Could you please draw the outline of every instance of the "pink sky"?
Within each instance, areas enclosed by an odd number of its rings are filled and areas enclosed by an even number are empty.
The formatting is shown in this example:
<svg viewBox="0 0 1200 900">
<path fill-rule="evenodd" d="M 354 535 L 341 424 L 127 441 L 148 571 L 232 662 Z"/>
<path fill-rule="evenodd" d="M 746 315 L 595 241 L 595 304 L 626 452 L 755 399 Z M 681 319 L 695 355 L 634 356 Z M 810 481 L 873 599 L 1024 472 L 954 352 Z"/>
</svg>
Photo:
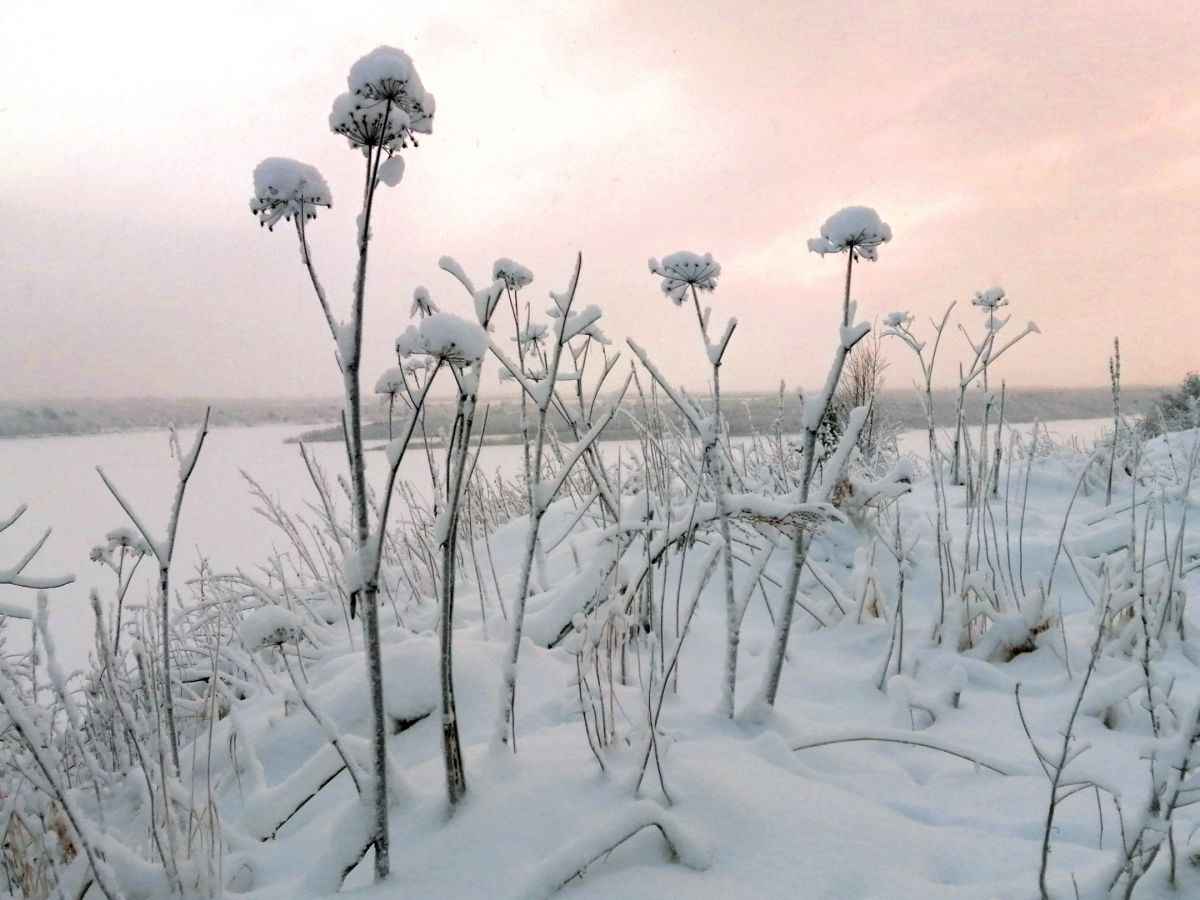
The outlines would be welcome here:
<svg viewBox="0 0 1200 900">
<path fill-rule="evenodd" d="M 406 48 L 439 101 L 433 135 L 407 155 L 405 181 L 382 196 L 369 295 L 367 378 L 391 364 L 390 345 L 406 323 L 412 288 L 426 284 L 444 308 L 466 313 L 465 296 L 435 262 L 450 253 L 482 282 L 496 256 L 511 256 L 536 272 L 526 296 L 538 311 L 566 283 L 576 249 L 585 255 L 581 300 L 602 305 L 611 337 L 636 336 L 670 375 L 698 389 L 706 371 L 693 319 L 663 298 L 645 260 L 681 249 L 712 252 L 724 267 L 713 316 L 740 318 L 723 377 L 731 390 L 817 385 L 832 353 L 841 264 L 805 251 L 824 218 L 844 205 L 870 204 L 891 224 L 895 237 L 857 276 L 855 293 L 867 318 L 906 308 L 923 320 L 957 299 L 960 320 L 974 329 L 973 291 L 999 284 L 1012 298 L 1013 330 L 1032 319 L 1043 329 L 999 365 L 1012 385 L 1104 384 L 1112 337 L 1120 335 L 1127 383 L 1171 383 L 1199 365 L 1197 218 L 1200 200 L 1200 4 L 1070 3 L 657 3 L 477 2 L 258 3 L 0 2 L 0 397 L 159 395 L 333 395 L 340 389 L 328 336 L 305 282 L 291 231 L 260 231 L 247 209 L 253 166 L 266 155 L 292 156 L 318 166 L 331 184 L 336 204 L 312 229 L 324 280 L 343 311 L 349 294 L 360 159 L 327 130 L 326 115 L 352 61 L 381 42 Z M 905 386 L 914 371 L 896 343 L 889 384 Z M 952 335 L 942 374 L 948 383 L 966 341 Z"/>
</svg>

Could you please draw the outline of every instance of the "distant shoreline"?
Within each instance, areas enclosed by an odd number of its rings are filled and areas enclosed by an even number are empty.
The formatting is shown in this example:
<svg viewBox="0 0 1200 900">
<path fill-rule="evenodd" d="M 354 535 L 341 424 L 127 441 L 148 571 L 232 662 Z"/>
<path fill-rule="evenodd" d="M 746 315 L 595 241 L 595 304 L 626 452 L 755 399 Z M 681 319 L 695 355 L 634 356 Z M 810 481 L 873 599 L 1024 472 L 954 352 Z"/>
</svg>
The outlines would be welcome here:
<svg viewBox="0 0 1200 900">
<path fill-rule="evenodd" d="M 182 429 L 198 427 L 206 407 L 212 406 L 212 427 L 294 426 L 298 432 L 291 440 L 318 441 L 341 440 L 341 399 L 253 400 L 127 398 L 115 400 L 0 401 L 0 439 L 96 435 L 161 430 L 173 424 Z M 1108 386 L 1092 388 L 1031 388 L 1011 390 L 1006 398 L 1006 419 L 1014 424 L 1055 420 L 1111 417 L 1111 395 Z M 727 393 L 723 398 L 723 409 L 731 436 L 773 432 L 780 425 L 788 434 L 799 430 L 800 404 L 794 392 L 785 394 L 781 419 L 778 393 Z M 914 390 L 889 388 L 879 394 L 879 411 L 899 428 L 924 427 L 925 418 Z M 510 396 L 490 402 L 487 444 L 510 443 L 520 441 L 519 402 Z M 1126 386 L 1122 388 L 1122 411 L 1127 417 L 1143 416 L 1170 386 Z M 453 405 L 446 399 L 429 404 L 427 427 L 433 444 L 439 431 L 452 425 Z M 957 392 L 943 389 L 934 392 L 935 419 L 940 427 L 952 424 Z M 386 412 L 381 407 L 364 426 L 364 438 L 374 441 L 387 440 Z M 627 417 L 616 418 L 608 435 L 617 440 L 636 437 L 637 433 Z M 971 391 L 969 413 L 974 419 L 979 393 Z M 631 415 L 638 412 L 629 404 Z"/>
</svg>

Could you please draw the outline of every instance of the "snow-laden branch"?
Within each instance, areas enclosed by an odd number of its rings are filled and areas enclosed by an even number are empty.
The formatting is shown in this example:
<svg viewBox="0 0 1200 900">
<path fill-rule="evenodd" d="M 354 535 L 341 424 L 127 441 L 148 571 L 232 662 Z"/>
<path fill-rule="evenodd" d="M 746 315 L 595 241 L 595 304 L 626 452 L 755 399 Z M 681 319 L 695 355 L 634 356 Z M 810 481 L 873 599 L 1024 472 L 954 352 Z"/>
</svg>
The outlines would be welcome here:
<svg viewBox="0 0 1200 900">
<path fill-rule="evenodd" d="M 0 583 L 35 590 L 47 590 L 63 586 L 74 581 L 74 574 L 40 577 L 23 575 L 24 570 L 42 548 L 52 532 L 48 528 L 44 533 L 22 557 L 12 566 L 0 569 Z M 4 531 L 18 520 L 28 508 L 22 503 L 8 519 L 0 523 L 0 532 Z M 7 612 L 0 608 L 0 615 L 11 615 L 22 618 L 29 617 L 21 607 L 5 606 L 13 612 Z"/>
</svg>

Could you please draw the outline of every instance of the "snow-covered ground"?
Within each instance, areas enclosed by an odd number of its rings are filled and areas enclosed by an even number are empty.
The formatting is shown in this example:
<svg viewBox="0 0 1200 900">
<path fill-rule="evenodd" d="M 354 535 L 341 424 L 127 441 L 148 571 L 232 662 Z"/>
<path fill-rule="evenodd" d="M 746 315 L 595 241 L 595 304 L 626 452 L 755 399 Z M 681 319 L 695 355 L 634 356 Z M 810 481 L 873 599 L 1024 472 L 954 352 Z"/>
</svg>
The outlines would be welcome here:
<svg viewBox="0 0 1200 900">
<path fill-rule="evenodd" d="M 994 564 L 979 564 L 973 596 L 1019 596 L 1022 608 L 986 607 L 940 630 L 933 484 L 921 474 L 898 505 L 905 579 L 865 524 L 830 524 L 816 544 L 781 687 L 773 710 L 754 701 L 773 631 L 770 608 L 786 571 L 786 556 L 772 558 L 746 612 L 738 674 L 739 716 L 732 722 L 718 714 L 726 627 L 719 578 L 703 579 L 719 555 L 699 544 L 660 571 L 662 643 L 628 632 L 623 652 L 601 649 L 625 625 L 586 610 L 589 561 L 604 555 L 594 527 L 553 548 L 530 602 L 515 721 L 517 754 L 493 741 L 507 630 L 495 591 L 511 592 L 519 574 L 526 525 L 519 517 L 475 541 L 486 575 L 464 558 L 454 640 L 458 706 L 469 792 L 452 814 L 447 808 L 439 722 L 437 604 L 395 576 L 381 614 L 390 758 L 392 874 L 384 885 L 370 885 L 371 852 L 348 875 L 342 889 L 368 897 L 675 897 L 1019 897 L 1036 895 L 1052 782 L 1061 767 L 1046 875 L 1050 896 L 1103 897 L 1134 842 L 1174 845 L 1139 883 L 1136 897 L 1185 896 L 1197 889 L 1192 746 L 1200 692 L 1195 612 L 1183 605 L 1182 639 L 1170 618 L 1147 646 L 1138 610 L 1153 595 L 1186 605 L 1200 549 L 1183 531 L 1183 510 L 1196 515 L 1200 489 L 1185 490 L 1194 434 L 1149 443 L 1134 479 L 1117 472 L 1115 501 L 1106 508 L 1099 456 L 1044 447 L 1025 480 L 1022 460 L 1016 459 L 991 507 Z M 359 768 L 370 729 L 361 637 L 323 592 L 303 589 L 282 609 L 243 591 L 228 594 L 238 626 L 227 664 L 250 674 L 239 698 L 207 698 L 181 709 L 185 776 L 220 812 L 222 843 L 215 875 L 227 893 L 261 898 L 330 896 L 338 890 L 340 871 L 358 861 L 365 819 L 344 760 Z M 98 461 L 142 510 L 164 504 L 174 475 L 161 434 L 126 435 L 0 443 L 4 471 L 21 471 L 21 498 L 60 529 L 39 566 L 76 568 L 81 583 L 54 593 L 54 628 L 67 668 L 79 664 L 90 624 L 81 593 L 93 577 L 78 559 L 122 518 L 90 467 Z M 253 569 L 277 545 L 237 479 L 244 467 L 292 512 L 312 500 L 304 467 L 285 427 L 214 431 L 189 496 L 180 540 L 206 549 L 216 572 Z M 109 848 L 129 896 L 158 896 L 162 876 Z M 104 799 L 108 817 L 129 817 L 134 846 L 145 838 L 136 787 L 129 783 Z M 519 469 L 520 448 L 487 447 L 482 464 L 508 477 Z M 968 511 L 965 487 L 946 487 L 953 547 Z M 1051 423 L 1060 440 L 1094 438 L 1103 422 Z M 1151 787 L 1178 806 L 1166 835 L 1149 799 Z M 555 535 L 573 520 L 567 500 L 550 509 L 544 533 Z M 193 656 L 182 676 L 201 678 L 209 663 Z M 337 469 L 339 446 L 322 445 L 321 463 Z M 920 454 L 920 434 L 906 436 L 902 446 Z M 9 481 L 0 502 L 18 500 Z"/>
</svg>

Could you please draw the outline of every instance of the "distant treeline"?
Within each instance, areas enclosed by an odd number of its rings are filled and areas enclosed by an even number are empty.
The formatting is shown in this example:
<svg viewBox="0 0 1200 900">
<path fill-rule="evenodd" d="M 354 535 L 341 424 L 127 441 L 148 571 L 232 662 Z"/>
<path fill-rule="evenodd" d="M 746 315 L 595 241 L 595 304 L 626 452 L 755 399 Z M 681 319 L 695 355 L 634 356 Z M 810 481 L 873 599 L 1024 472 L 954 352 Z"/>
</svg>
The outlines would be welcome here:
<svg viewBox="0 0 1200 900">
<path fill-rule="evenodd" d="M 1109 387 L 1089 388 L 1040 388 L 1013 390 L 1005 395 L 1005 419 L 1013 423 L 1109 417 L 1112 413 L 1112 399 Z M 781 400 L 779 394 L 728 394 L 723 397 L 722 410 L 732 436 L 772 432 L 780 422 L 784 433 L 799 433 L 802 404 L 795 393 L 785 393 Z M 891 389 L 880 392 L 877 409 L 883 420 L 899 429 L 924 427 L 925 415 L 916 392 Z M 518 401 L 505 400 L 488 403 L 487 436 L 491 442 L 512 441 L 520 432 L 520 406 Z M 1122 411 L 1128 417 L 1140 417 L 1150 410 L 1166 389 L 1162 387 L 1122 387 Z M 453 405 L 447 402 L 435 402 L 427 405 L 426 428 L 432 442 L 452 425 Z M 605 433 L 607 439 L 629 439 L 637 435 L 633 419 L 642 419 L 640 403 L 626 402 L 628 416 L 617 416 Z M 957 391 L 934 391 L 935 423 L 944 427 L 953 424 L 957 401 Z M 308 431 L 298 437 L 306 441 L 342 440 L 340 426 Z M 364 424 L 364 437 L 371 440 L 387 440 L 388 432 L 386 419 Z M 982 393 L 972 389 L 967 396 L 968 421 L 977 421 L 981 413 Z M 674 415 L 669 401 L 662 406 L 663 414 Z M 565 424 L 559 418 L 555 425 L 561 429 Z M 397 410 L 396 419 L 401 420 L 403 414 Z"/>
<path fill-rule="evenodd" d="M 341 440 L 340 401 L 326 398 L 294 400 L 256 399 L 178 399 L 132 398 L 112 400 L 93 399 L 22 402 L 0 400 L 0 438 L 84 434 L 198 425 L 208 404 L 212 406 L 212 424 L 217 427 L 275 424 L 323 425 L 298 436 L 307 441 Z M 1043 388 L 1011 390 L 1006 397 L 1006 418 L 1014 423 L 1104 417 L 1111 415 L 1111 397 L 1108 387 L 1088 388 Z M 726 394 L 722 408 L 732 435 L 773 431 L 779 419 L 786 434 L 799 432 L 801 403 L 794 392 L 783 396 L 782 411 L 778 394 Z M 878 409 L 884 420 L 904 429 L 924 426 L 924 415 L 915 391 L 890 389 L 879 394 Z M 487 436 L 493 443 L 513 440 L 520 431 L 520 408 L 517 400 L 505 399 L 488 403 Z M 1166 391 L 1166 387 L 1122 387 L 1122 405 L 1126 416 L 1143 416 Z M 427 425 L 431 438 L 450 426 L 454 406 L 448 401 L 434 401 L 428 406 Z M 951 425 L 958 396 L 952 390 L 935 391 L 934 404 L 938 425 Z M 379 417 L 365 426 L 364 436 L 372 440 L 387 440 L 386 407 L 381 406 Z M 634 437 L 636 429 L 626 416 L 617 417 L 605 435 L 614 439 Z M 981 393 L 974 390 L 968 394 L 969 415 L 977 419 Z M 636 405 L 627 405 L 631 416 L 641 417 Z M 664 413 L 672 412 L 666 403 Z"/>
<path fill-rule="evenodd" d="M 127 398 L 111 400 L 101 399 L 55 400 L 23 402 L 0 400 L 0 437 L 18 437 L 89 434 L 146 429 L 161 429 L 173 424 L 181 428 L 199 426 L 207 405 L 212 407 L 212 424 L 216 426 L 243 426 L 292 423 L 301 426 L 337 421 L 342 403 L 333 399 L 274 400 Z"/>
</svg>

